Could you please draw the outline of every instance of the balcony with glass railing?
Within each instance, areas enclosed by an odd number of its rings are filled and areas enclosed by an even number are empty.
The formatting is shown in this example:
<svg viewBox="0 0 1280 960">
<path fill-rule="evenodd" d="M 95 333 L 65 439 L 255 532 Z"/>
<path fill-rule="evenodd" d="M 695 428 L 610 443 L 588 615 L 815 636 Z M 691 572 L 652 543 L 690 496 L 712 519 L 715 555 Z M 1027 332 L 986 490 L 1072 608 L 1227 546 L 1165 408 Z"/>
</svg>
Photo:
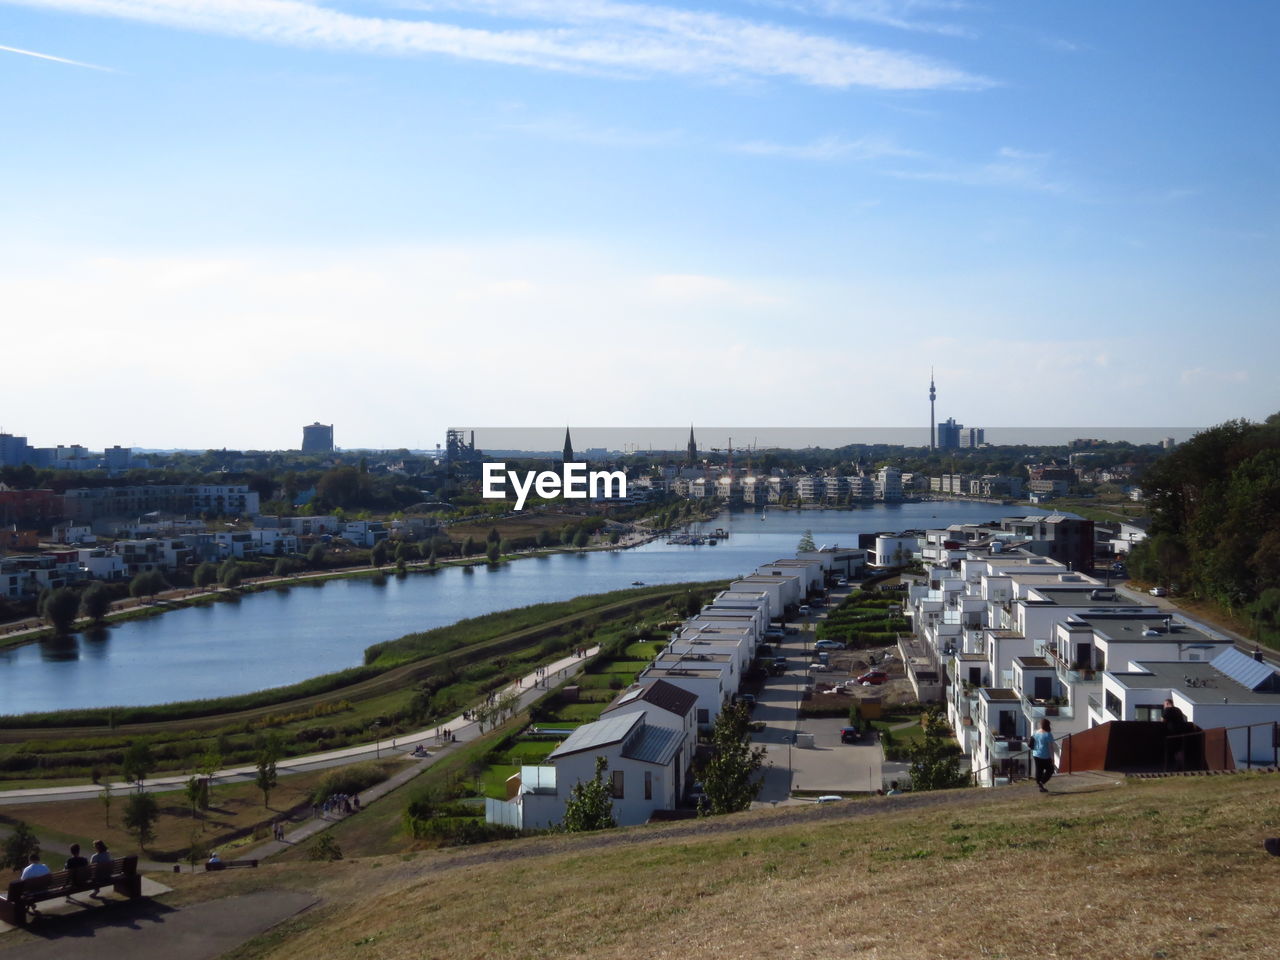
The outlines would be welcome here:
<svg viewBox="0 0 1280 960">
<path fill-rule="evenodd" d="M 1038 726 L 1040 720 L 1047 718 L 1051 719 L 1074 719 L 1074 707 L 1069 704 L 1057 704 L 1042 700 L 1023 698 L 1023 712 L 1032 726 Z"/>
<path fill-rule="evenodd" d="M 1029 748 L 1029 744 L 1025 737 L 997 737 L 992 738 L 988 745 L 989 752 L 992 760 L 1003 760 L 1026 754 Z"/>
</svg>

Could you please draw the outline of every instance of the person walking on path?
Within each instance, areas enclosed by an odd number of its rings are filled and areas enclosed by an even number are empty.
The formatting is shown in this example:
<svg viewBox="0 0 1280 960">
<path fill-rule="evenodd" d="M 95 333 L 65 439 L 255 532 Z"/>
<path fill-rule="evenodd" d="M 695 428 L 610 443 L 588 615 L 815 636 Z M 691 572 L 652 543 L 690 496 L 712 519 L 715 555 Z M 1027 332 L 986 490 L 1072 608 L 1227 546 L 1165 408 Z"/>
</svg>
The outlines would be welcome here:
<svg viewBox="0 0 1280 960">
<path fill-rule="evenodd" d="M 1035 767 L 1035 779 L 1040 792 L 1048 792 L 1045 785 L 1054 774 L 1053 755 L 1053 747 L 1054 739 L 1051 729 L 1051 725 L 1049 719 L 1041 719 L 1040 724 L 1040 729 L 1032 735 L 1032 747 L 1031 752 Z"/>
</svg>

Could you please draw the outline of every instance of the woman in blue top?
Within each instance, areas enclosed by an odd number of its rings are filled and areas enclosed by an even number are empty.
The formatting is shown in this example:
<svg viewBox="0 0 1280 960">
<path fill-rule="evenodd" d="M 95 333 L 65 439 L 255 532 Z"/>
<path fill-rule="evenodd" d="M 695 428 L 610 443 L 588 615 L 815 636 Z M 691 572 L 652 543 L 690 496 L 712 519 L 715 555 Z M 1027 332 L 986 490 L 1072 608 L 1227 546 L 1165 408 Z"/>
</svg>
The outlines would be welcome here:
<svg viewBox="0 0 1280 960">
<path fill-rule="evenodd" d="M 1040 730 L 1032 734 L 1032 756 L 1035 766 L 1035 778 L 1038 788 L 1042 792 L 1048 792 L 1045 785 L 1052 776 L 1054 771 L 1053 762 L 1053 746 L 1054 740 L 1049 719 L 1041 719 L 1040 724 Z"/>
</svg>

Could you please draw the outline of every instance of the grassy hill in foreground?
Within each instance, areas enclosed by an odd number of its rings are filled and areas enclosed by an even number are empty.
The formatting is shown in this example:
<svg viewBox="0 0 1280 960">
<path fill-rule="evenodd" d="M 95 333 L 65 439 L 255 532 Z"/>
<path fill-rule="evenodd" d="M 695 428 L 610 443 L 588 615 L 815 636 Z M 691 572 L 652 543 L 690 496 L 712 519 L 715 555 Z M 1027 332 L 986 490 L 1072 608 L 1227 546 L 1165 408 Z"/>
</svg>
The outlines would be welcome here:
<svg viewBox="0 0 1280 960">
<path fill-rule="evenodd" d="M 1280 938 L 1277 901 L 1280 861 L 1261 850 L 1262 837 L 1280 834 L 1280 774 L 1128 782 L 1078 793 L 1044 796 L 1027 787 L 935 793 L 774 810 L 696 822 L 322 865 L 296 863 L 236 874 L 187 877 L 178 896 L 187 901 L 269 886 L 303 887 L 321 893 L 324 903 L 233 954 L 238 958 L 486 958 L 748 958 L 813 957 L 974 958 L 978 957 L 1219 958 L 1270 956 Z"/>
</svg>

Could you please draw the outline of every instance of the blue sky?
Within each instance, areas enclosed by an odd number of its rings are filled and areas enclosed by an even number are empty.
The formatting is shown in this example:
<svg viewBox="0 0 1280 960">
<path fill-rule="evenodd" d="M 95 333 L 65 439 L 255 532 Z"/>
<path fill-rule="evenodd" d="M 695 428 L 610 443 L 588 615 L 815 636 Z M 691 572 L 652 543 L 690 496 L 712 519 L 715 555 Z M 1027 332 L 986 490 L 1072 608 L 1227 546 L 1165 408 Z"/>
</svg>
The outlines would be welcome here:
<svg viewBox="0 0 1280 960">
<path fill-rule="evenodd" d="M 1280 7 L 1265 3 L 979 3 L 920 0 L 766 0 L 680 4 L 610 0 L 18 0 L 0 0 L 0 301 L 8 345 L 34 372 L 0 385 L 0 427 L 42 444 L 295 447 L 302 422 L 333 422 L 340 446 L 433 446 L 448 425 L 723 423 L 831 426 L 927 424 L 927 371 L 937 368 L 940 416 L 984 426 L 1198 426 L 1280 410 L 1274 357 L 1280 355 L 1275 41 Z"/>
</svg>

